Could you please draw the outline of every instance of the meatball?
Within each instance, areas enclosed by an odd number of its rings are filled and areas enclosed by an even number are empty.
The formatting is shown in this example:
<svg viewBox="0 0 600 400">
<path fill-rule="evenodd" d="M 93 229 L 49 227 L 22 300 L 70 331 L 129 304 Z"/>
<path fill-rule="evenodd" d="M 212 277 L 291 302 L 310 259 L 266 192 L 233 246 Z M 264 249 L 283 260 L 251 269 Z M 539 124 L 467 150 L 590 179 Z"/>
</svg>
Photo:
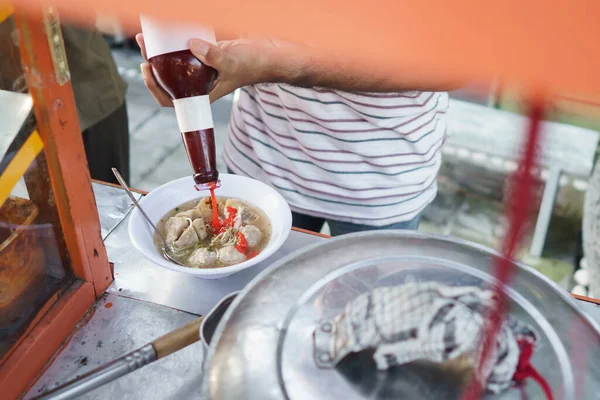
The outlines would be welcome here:
<svg viewBox="0 0 600 400">
<path fill-rule="evenodd" d="M 226 200 L 225 205 L 227 207 L 231 207 L 237 209 L 244 204 L 239 200 L 237 199 L 231 199 L 231 198 Z"/>
<path fill-rule="evenodd" d="M 225 201 L 225 206 L 235 208 L 237 211 L 237 219 L 241 220 L 241 224 L 250 224 L 256 221 L 259 217 L 258 215 L 245 206 L 243 202 L 238 199 L 229 199 Z"/>
<path fill-rule="evenodd" d="M 217 250 L 217 254 L 218 260 L 224 264 L 229 265 L 237 264 L 246 260 L 246 256 L 238 251 L 234 246 L 229 245 Z"/>
<path fill-rule="evenodd" d="M 172 217 L 168 219 L 165 225 L 166 233 L 166 240 L 169 245 L 172 245 L 181 235 L 187 227 L 188 227 L 189 223 L 187 219 L 182 217 Z"/>
<path fill-rule="evenodd" d="M 251 224 L 257 221 L 259 217 L 259 216 L 248 208 L 248 207 L 241 206 L 239 207 L 238 208 L 238 215 L 240 216 L 242 224 Z"/>
<path fill-rule="evenodd" d="M 205 197 L 197 204 L 196 208 L 199 212 L 201 217 L 202 217 L 206 220 L 212 220 L 213 216 L 212 203 L 211 197 Z M 218 212 L 220 216 L 223 216 L 225 212 L 225 200 L 218 200 L 217 203 Z"/>
<path fill-rule="evenodd" d="M 213 216 L 212 209 L 210 208 L 201 208 L 203 209 L 199 209 L 200 217 L 204 219 L 206 221 L 212 221 Z"/>
<path fill-rule="evenodd" d="M 200 241 L 201 240 L 205 240 L 208 235 L 204 219 L 201 216 L 193 221 L 192 225 Z"/>
<path fill-rule="evenodd" d="M 212 205 L 211 198 L 210 196 L 204 198 L 199 201 L 196 207 L 198 210 L 207 209 L 212 209 Z"/>
<path fill-rule="evenodd" d="M 210 250 L 206 248 L 199 248 L 192 253 L 189 258 L 188 261 L 189 266 L 193 268 L 206 268 L 210 267 L 214 265 L 217 259 L 217 255 L 215 251 Z"/>
<path fill-rule="evenodd" d="M 186 211 L 180 212 L 179 213 L 175 215 L 175 217 L 179 217 L 188 218 L 192 220 L 193 220 L 200 217 L 201 216 L 199 211 L 195 209 L 191 209 Z"/>
<path fill-rule="evenodd" d="M 253 225 L 248 225 L 241 227 L 240 231 L 244 236 L 249 248 L 255 248 L 261 243 L 262 239 L 262 233 L 259 228 Z"/>
<path fill-rule="evenodd" d="M 193 225 L 188 222 L 189 226 L 174 243 L 174 246 L 179 249 L 183 249 L 191 247 L 199 243 L 199 239 L 194 229 Z"/>
</svg>

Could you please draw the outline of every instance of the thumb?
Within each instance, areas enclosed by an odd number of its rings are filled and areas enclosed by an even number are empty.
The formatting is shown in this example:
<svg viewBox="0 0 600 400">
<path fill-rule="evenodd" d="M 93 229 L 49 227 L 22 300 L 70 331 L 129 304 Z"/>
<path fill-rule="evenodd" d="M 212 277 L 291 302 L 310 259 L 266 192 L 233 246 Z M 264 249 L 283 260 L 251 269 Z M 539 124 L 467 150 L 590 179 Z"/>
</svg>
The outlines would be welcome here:
<svg viewBox="0 0 600 400">
<path fill-rule="evenodd" d="M 202 63 L 215 69 L 220 73 L 226 71 L 231 71 L 235 64 L 235 60 L 230 56 L 221 48 L 208 42 L 198 39 L 192 39 L 189 44 L 190 46 L 190 50 L 195 57 L 199 59 Z"/>
</svg>

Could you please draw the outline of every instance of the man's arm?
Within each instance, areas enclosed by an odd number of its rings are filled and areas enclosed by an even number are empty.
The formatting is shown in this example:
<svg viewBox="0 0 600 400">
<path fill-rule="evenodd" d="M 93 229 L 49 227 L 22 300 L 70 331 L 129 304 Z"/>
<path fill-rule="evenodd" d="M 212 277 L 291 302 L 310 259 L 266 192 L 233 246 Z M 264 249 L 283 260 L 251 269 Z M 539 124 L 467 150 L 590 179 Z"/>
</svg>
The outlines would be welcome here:
<svg viewBox="0 0 600 400">
<path fill-rule="evenodd" d="M 426 73 L 421 69 L 402 67 L 391 69 L 376 69 L 365 60 L 362 63 L 332 54 L 324 54 L 301 45 L 289 45 L 271 53 L 266 68 L 270 72 L 267 80 L 271 82 L 287 83 L 294 86 L 310 88 L 319 87 L 334 89 L 350 92 L 390 92 L 413 91 L 446 91 L 458 89 L 461 85 L 459 83 L 448 80 L 440 79 Z"/>
<path fill-rule="evenodd" d="M 216 69 L 219 74 L 210 94 L 212 102 L 242 87 L 262 83 L 284 83 L 305 88 L 320 87 L 352 92 L 445 91 L 459 87 L 454 82 L 435 80 L 421 71 L 404 69 L 400 74 L 397 68 L 390 74 L 378 69 L 376 74 L 366 60 L 363 64 L 330 54 L 324 54 L 308 46 L 284 42 L 277 42 L 266 39 L 242 39 L 218 42 L 217 46 L 199 39 L 190 40 L 190 50 L 202 63 Z M 159 103 L 164 106 L 172 105 L 169 96 L 159 88 L 152 75 L 149 64 L 143 64 L 142 68 L 145 84 Z M 145 55 L 143 37 L 141 34 L 136 37 Z"/>
</svg>

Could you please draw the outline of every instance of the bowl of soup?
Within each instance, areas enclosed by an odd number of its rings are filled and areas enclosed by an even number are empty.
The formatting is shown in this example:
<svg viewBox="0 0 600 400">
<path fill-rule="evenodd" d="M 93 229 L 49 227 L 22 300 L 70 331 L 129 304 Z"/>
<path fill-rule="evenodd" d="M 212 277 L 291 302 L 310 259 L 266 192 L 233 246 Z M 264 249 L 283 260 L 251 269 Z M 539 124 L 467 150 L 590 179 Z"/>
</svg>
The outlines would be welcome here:
<svg viewBox="0 0 600 400">
<path fill-rule="evenodd" d="M 286 201 L 276 190 L 265 184 L 250 178 L 229 174 L 221 174 L 221 186 L 214 191 L 215 199 L 211 198 L 210 191 L 196 191 L 192 177 L 185 177 L 167 183 L 153 190 L 139 202 L 141 206 L 166 240 L 171 250 L 170 255 L 184 265 L 179 265 L 164 258 L 161 248 L 161 241 L 138 210 L 134 208 L 129 221 L 129 235 L 133 244 L 145 258 L 162 267 L 207 279 L 216 279 L 231 275 L 248 268 L 266 259 L 282 246 L 290 233 L 292 222 L 291 211 Z"/>
</svg>

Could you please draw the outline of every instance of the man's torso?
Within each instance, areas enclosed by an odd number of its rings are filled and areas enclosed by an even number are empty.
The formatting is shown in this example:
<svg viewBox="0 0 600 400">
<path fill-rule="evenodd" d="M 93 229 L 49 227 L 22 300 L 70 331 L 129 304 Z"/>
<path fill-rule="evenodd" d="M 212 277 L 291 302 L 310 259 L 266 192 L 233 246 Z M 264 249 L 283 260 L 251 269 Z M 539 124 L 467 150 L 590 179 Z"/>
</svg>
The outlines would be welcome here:
<svg viewBox="0 0 600 400">
<path fill-rule="evenodd" d="M 237 173 L 242 173 L 272 185 L 280 191 L 295 211 L 350 222 L 378 226 L 413 219 L 434 198 L 437 190 L 436 177 L 441 161 L 441 148 L 445 133 L 445 113 L 448 103 L 447 93 L 411 92 L 391 94 L 354 94 L 323 89 L 305 89 L 273 84 L 253 86 L 242 89 L 232 114 L 224 157 L 228 166 Z"/>
</svg>

